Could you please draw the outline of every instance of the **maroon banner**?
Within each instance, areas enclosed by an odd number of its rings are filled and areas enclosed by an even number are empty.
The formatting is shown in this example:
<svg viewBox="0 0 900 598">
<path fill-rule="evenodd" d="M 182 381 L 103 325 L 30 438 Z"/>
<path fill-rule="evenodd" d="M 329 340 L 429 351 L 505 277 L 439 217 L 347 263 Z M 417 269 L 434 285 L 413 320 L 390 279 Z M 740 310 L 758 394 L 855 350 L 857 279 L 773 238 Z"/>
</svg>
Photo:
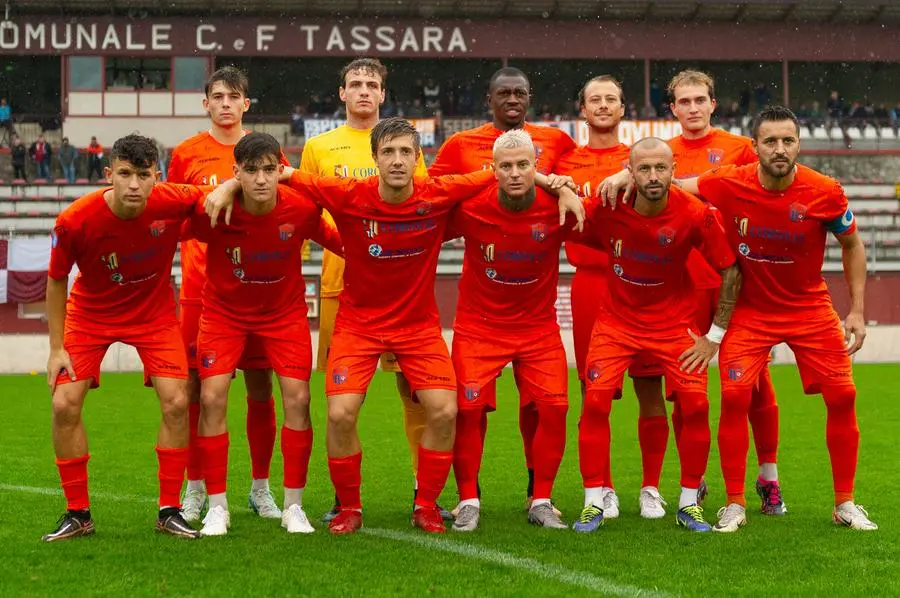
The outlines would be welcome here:
<svg viewBox="0 0 900 598">
<path fill-rule="evenodd" d="M 621 21 L 465 20 L 358 19 L 354 20 L 287 18 L 151 18 L 141 19 L 90 17 L 66 19 L 20 16 L 0 23 L 0 54 L 53 54 L 129 56 L 183 56 L 206 55 L 243 56 L 348 56 L 563 59 L 683 59 L 706 60 L 900 61 L 896 27 L 873 24 L 804 24 L 801 28 L 790 22 L 744 23 L 656 23 Z"/>
<path fill-rule="evenodd" d="M 41 301 L 45 298 L 48 278 L 48 272 L 26 272 L 10 271 L 8 275 L 7 301 L 11 303 L 30 303 Z"/>
</svg>

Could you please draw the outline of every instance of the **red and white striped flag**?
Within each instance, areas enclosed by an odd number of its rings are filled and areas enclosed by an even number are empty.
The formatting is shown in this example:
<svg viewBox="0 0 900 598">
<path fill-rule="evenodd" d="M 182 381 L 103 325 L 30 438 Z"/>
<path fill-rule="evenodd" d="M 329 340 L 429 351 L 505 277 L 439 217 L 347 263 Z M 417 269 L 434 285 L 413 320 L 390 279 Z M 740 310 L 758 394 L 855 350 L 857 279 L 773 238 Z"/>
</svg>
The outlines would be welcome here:
<svg viewBox="0 0 900 598">
<path fill-rule="evenodd" d="M 31 303 L 45 299 L 51 246 L 50 236 L 34 237 L 11 236 L 7 239 L 0 239 L 0 303 Z"/>
</svg>

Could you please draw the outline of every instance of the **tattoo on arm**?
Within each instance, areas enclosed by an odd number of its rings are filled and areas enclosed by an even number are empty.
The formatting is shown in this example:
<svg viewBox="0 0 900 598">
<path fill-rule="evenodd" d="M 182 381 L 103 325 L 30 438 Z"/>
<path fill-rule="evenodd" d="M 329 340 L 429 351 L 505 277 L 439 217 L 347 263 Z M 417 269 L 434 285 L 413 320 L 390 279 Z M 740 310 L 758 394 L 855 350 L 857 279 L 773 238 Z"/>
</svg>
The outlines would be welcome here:
<svg viewBox="0 0 900 598">
<path fill-rule="evenodd" d="M 716 313 L 713 322 L 717 326 L 727 330 L 733 313 L 742 282 L 742 277 L 737 264 L 736 264 L 720 272 L 722 279 Z"/>
</svg>

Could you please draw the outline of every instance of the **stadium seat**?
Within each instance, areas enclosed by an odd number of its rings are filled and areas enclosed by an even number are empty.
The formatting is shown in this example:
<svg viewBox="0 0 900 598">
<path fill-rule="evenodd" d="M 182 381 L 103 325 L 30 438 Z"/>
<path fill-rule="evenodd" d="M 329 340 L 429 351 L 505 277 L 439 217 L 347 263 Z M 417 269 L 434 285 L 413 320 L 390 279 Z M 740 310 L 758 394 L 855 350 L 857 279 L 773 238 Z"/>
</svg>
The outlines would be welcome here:
<svg viewBox="0 0 900 598">
<path fill-rule="evenodd" d="M 863 138 L 867 140 L 879 140 L 878 132 L 876 128 L 872 126 L 866 126 L 863 131 Z"/>
<path fill-rule="evenodd" d="M 884 140 L 892 140 L 896 138 L 896 135 L 893 128 L 889 127 L 882 127 L 880 131 L 881 137 Z"/>
<path fill-rule="evenodd" d="M 833 126 L 829 132 L 829 138 L 833 140 L 843 140 L 843 132 L 839 126 Z"/>
<path fill-rule="evenodd" d="M 813 131 L 813 138 L 817 140 L 825 140 L 825 141 L 829 140 L 828 133 L 824 126 L 817 126 Z"/>
<path fill-rule="evenodd" d="M 857 140 L 861 138 L 862 134 L 859 128 L 855 126 L 851 126 L 846 129 L 846 133 L 848 137 L 852 140 Z"/>
</svg>

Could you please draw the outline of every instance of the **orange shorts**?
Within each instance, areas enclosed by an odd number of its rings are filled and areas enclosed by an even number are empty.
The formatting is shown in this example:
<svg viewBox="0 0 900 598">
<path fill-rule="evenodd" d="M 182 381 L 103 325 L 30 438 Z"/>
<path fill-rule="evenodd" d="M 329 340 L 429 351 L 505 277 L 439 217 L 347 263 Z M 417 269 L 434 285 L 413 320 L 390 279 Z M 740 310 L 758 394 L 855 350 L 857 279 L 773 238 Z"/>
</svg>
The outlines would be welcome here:
<svg viewBox="0 0 900 598">
<path fill-rule="evenodd" d="M 487 408 L 490 412 L 496 410 L 496 379 L 507 364 L 512 362 L 514 375 L 520 398 L 520 407 L 532 403 L 568 404 L 568 367 L 566 354 L 558 332 L 526 337 L 501 332 L 496 334 L 482 335 L 455 333 L 452 346 L 452 359 L 458 381 L 457 393 L 459 409 Z"/>
<path fill-rule="evenodd" d="M 589 349 L 585 374 L 585 381 L 589 390 L 613 390 L 621 388 L 623 375 L 628 367 L 638 360 L 659 364 L 665 378 L 667 396 L 672 396 L 672 392 L 706 392 L 707 374 L 695 372 L 689 374 L 680 370 L 678 358 L 687 349 L 693 346 L 693 341 L 686 331 L 687 326 L 677 326 L 667 331 L 650 335 L 645 332 L 629 332 L 620 325 L 615 325 L 600 319 L 595 325 Z"/>
<path fill-rule="evenodd" d="M 398 363 L 409 383 L 412 391 L 435 389 L 456 390 L 456 380 L 447 347 L 439 326 L 395 331 L 389 335 L 377 335 L 340 327 L 335 331 L 330 348 L 326 380 L 326 396 L 345 394 L 365 394 L 381 355 L 388 352 L 395 353 Z"/>
<path fill-rule="evenodd" d="M 317 357 L 316 366 L 317 371 L 323 372 L 327 371 L 327 362 L 334 330 L 335 321 L 339 305 L 339 297 L 321 297 L 320 302 Z M 401 372 L 396 356 L 391 353 L 386 353 L 381 356 L 380 363 L 383 371 L 392 372 Z"/>
<path fill-rule="evenodd" d="M 587 356 L 594 324 L 599 314 L 601 305 L 608 292 L 606 277 L 601 271 L 581 268 L 577 269 L 572 281 L 571 290 L 571 302 L 573 325 L 573 335 L 576 364 L 579 378 L 583 382 Z M 649 377 L 657 377 L 662 375 L 662 369 L 658 363 L 641 358 L 629 367 L 629 374 L 632 378 Z"/>
<path fill-rule="evenodd" d="M 841 321 L 833 310 L 798 311 L 790 321 L 773 322 L 771 318 L 738 310 L 734 315 L 720 349 L 719 361 L 720 375 L 723 389 L 755 385 L 760 372 L 767 364 L 772 347 L 784 341 L 794 352 L 805 394 L 819 394 L 823 385 L 841 386 L 853 385 L 852 364 L 845 345 Z"/>
<path fill-rule="evenodd" d="M 201 319 L 198 346 L 199 375 L 201 380 L 217 375 L 232 374 L 246 359 L 248 345 L 252 342 L 263 349 L 267 362 L 271 363 L 277 375 L 309 382 L 312 363 L 312 350 L 307 318 L 305 312 L 299 312 L 289 320 L 279 319 L 260 324 L 246 325 L 224 318 L 204 315 Z"/>
<path fill-rule="evenodd" d="M 145 384 L 149 386 L 149 377 L 188 379 L 188 369 L 184 345 L 181 339 L 177 322 L 173 314 L 171 321 L 140 327 L 132 327 L 124 329 L 104 329 L 92 324 L 88 325 L 74 322 L 67 318 L 64 336 L 64 347 L 69 354 L 78 380 L 92 379 L 91 388 L 99 388 L 101 363 L 110 345 L 118 341 L 135 347 L 143 364 L 146 377 Z M 63 371 L 57 378 L 57 385 L 71 382 L 67 374 Z"/>
<path fill-rule="evenodd" d="M 192 302 L 180 304 L 180 321 L 181 333 L 187 356 L 190 369 L 199 369 L 198 356 L 198 342 L 202 309 L 201 304 Z M 258 337 L 252 337 L 248 341 L 237 367 L 242 370 L 263 369 L 270 369 L 272 365 L 266 356 L 265 348 Z"/>
</svg>

